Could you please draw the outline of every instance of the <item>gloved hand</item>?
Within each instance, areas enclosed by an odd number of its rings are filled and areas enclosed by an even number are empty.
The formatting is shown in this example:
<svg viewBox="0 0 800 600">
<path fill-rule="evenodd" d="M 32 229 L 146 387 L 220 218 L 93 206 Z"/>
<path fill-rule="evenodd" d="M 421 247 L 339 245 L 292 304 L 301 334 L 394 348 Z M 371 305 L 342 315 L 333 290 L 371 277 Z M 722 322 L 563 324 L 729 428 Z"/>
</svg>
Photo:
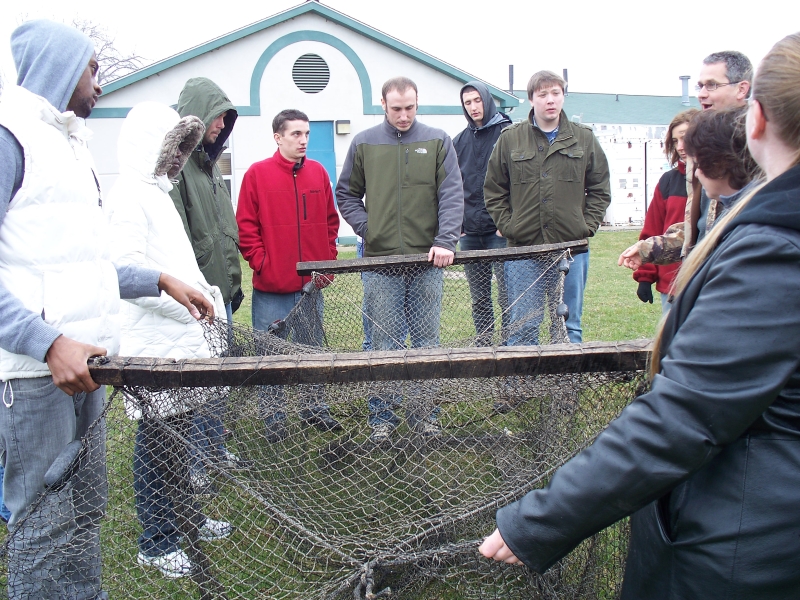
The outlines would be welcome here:
<svg viewBox="0 0 800 600">
<path fill-rule="evenodd" d="M 643 302 L 653 304 L 652 283 L 648 282 L 639 282 L 638 288 L 636 293 L 638 298 Z"/>
</svg>

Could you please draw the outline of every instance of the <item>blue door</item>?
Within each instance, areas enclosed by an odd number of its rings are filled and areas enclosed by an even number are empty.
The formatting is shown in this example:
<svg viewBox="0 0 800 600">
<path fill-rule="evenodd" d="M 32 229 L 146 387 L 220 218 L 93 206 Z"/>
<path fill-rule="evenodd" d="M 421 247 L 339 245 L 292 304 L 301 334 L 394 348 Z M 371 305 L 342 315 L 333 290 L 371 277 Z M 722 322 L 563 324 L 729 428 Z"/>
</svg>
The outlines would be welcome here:
<svg viewBox="0 0 800 600">
<path fill-rule="evenodd" d="M 312 121 L 310 123 L 310 134 L 307 152 L 308 157 L 321 163 L 328 173 L 333 186 L 335 187 L 336 183 L 336 164 L 334 148 L 334 125 L 333 121 L 320 121 L 316 122 Z"/>
</svg>

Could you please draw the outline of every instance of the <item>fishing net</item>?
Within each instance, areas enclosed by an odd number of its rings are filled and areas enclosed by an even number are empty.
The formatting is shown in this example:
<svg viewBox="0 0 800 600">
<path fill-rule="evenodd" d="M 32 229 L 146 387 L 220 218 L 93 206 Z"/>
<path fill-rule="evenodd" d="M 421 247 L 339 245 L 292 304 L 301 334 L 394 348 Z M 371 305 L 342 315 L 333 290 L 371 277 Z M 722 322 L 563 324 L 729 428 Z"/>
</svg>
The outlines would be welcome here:
<svg viewBox="0 0 800 600">
<path fill-rule="evenodd" d="M 643 387 L 647 350 L 643 343 L 530 346 L 501 346 L 521 323 L 513 319 L 504 324 L 494 267 L 492 272 L 493 328 L 476 329 L 469 287 L 462 264 L 443 270 L 438 340 L 431 344 L 407 291 L 400 309 L 406 318 L 390 317 L 370 286 L 397 285 L 383 275 L 409 280 L 426 268 L 416 264 L 374 265 L 369 273 L 385 271 L 374 281 L 357 260 L 330 270 L 314 269 L 313 284 L 287 318 L 263 332 L 217 320 L 203 326 L 215 358 L 191 361 L 144 358 L 106 358 L 91 366 L 94 380 L 115 386 L 102 413 L 72 455 L 63 457 L 49 488 L 14 527 L 7 542 L 12 597 L 51 597 L 16 585 L 34 580 L 72 590 L 67 597 L 93 598 L 103 589 L 113 598 L 548 598 L 614 598 L 621 584 L 628 534 L 623 521 L 588 539 L 544 575 L 484 559 L 476 550 L 481 540 L 493 530 L 496 509 L 547 483 L 551 473 L 591 441 Z M 42 536 L 53 510 L 77 511 L 88 492 L 81 475 L 101 467 L 107 460 L 108 504 L 101 522 L 96 510 L 91 524 L 101 523 L 102 582 L 86 551 L 86 542 L 71 529 Z M 566 341 L 560 293 L 569 252 L 559 248 L 541 259 L 540 276 L 554 272 L 533 316 L 540 339 Z M 362 352 L 367 322 L 374 342 L 395 347 L 386 351 Z M 496 255 L 484 255 L 484 262 L 496 262 Z"/>
</svg>

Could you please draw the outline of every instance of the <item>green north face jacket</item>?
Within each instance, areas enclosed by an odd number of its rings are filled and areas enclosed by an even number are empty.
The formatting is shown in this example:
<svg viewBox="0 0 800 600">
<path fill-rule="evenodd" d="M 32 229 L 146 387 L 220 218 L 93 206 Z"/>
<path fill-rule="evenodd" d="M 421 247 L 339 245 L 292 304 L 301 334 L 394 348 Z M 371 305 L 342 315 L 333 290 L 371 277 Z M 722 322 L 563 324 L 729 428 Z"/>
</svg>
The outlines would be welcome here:
<svg viewBox="0 0 800 600">
<path fill-rule="evenodd" d="M 484 187 L 484 197 L 487 210 L 510 247 L 573 241 L 593 236 L 598 228 L 610 203 L 610 175 L 607 159 L 590 127 L 570 122 L 562 109 L 558 135 L 551 145 L 542 131 L 532 125 L 532 111 L 528 119 L 504 129 L 496 144 L 489 161 Z"/>
<path fill-rule="evenodd" d="M 193 78 L 188 81 L 180 95 L 177 109 L 181 117 L 192 115 L 202 119 L 206 127 L 223 112 L 227 112 L 224 122 L 225 126 L 213 144 L 198 146 L 187 162 L 170 194 L 183 222 L 186 231 L 191 241 L 199 267 L 208 282 L 219 287 L 227 305 L 241 293 L 241 269 L 239 261 L 239 244 L 238 229 L 229 193 L 221 173 L 216 163 L 224 148 L 238 115 L 234 106 L 220 88 L 207 78 Z"/>
</svg>

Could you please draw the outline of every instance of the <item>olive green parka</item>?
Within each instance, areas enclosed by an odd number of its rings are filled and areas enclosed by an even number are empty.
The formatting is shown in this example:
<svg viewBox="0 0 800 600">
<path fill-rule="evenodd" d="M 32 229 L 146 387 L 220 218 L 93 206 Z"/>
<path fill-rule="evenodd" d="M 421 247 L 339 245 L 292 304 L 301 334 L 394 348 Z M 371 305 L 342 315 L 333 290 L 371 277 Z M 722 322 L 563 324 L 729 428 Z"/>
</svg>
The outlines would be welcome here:
<svg viewBox="0 0 800 600">
<path fill-rule="evenodd" d="M 198 265 L 209 284 L 219 286 L 226 304 L 241 296 L 241 268 L 239 260 L 239 241 L 238 230 L 230 195 L 217 163 L 219 157 L 224 149 L 238 115 L 234 106 L 222 90 L 210 80 L 205 78 L 195 78 L 188 80 L 180 95 L 177 109 L 182 118 L 191 114 L 201 119 L 207 129 L 216 118 L 223 113 L 227 113 L 224 119 L 225 126 L 213 144 L 201 144 L 193 151 L 170 194 L 182 220 L 193 247 Z"/>
<path fill-rule="evenodd" d="M 593 236 L 600 225 L 610 201 L 609 167 L 606 157 L 591 129 L 587 126 L 570 122 L 562 109 L 557 136 L 551 145 L 542 131 L 532 123 L 532 111 L 527 120 L 512 125 L 503 130 L 490 157 L 484 187 L 484 195 L 487 210 L 510 247 L 573 241 Z"/>
</svg>

